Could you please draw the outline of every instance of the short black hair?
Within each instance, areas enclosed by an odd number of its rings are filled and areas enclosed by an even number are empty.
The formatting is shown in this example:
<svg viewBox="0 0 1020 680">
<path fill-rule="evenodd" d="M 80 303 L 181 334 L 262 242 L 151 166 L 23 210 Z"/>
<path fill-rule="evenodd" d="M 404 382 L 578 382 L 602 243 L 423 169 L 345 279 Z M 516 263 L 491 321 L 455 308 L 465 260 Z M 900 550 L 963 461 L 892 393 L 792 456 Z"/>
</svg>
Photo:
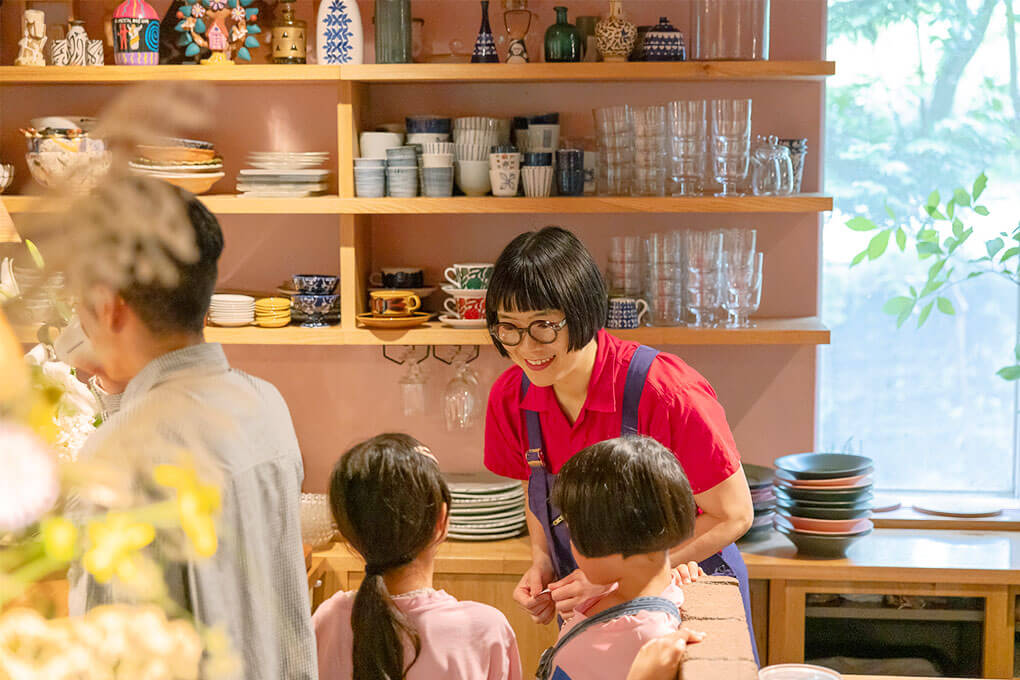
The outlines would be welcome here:
<svg viewBox="0 0 1020 680">
<path fill-rule="evenodd" d="M 694 529 L 696 506 L 688 479 L 672 452 L 651 437 L 625 436 L 594 444 L 577 453 L 562 466 L 553 488 L 552 503 L 559 508 L 568 526 L 575 549 L 583 555 L 594 558 L 621 553 L 625 557 L 671 549 L 691 536 Z"/>
<path fill-rule="evenodd" d="M 198 258 L 193 262 L 184 262 L 167 251 L 167 256 L 174 262 L 178 274 L 176 284 L 170 287 L 162 285 L 131 280 L 118 291 L 130 308 L 134 311 L 149 330 L 155 333 L 168 332 L 182 332 L 201 333 L 218 275 L 218 260 L 224 248 L 224 237 L 218 220 L 194 194 L 175 187 L 172 195 L 183 203 L 187 217 L 193 229 Z"/>
<path fill-rule="evenodd" d="M 521 233 L 509 243 L 496 261 L 486 298 L 486 318 L 490 328 L 498 322 L 498 310 L 520 311 L 562 310 L 566 317 L 570 351 L 584 348 L 605 325 L 608 312 L 608 297 L 605 279 L 590 253 L 573 233 L 558 226 L 547 226 L 539 231 Z M 493 342 L 502 356 L 508 356 L 504 346 L 494 337 Z"/>
</svg>

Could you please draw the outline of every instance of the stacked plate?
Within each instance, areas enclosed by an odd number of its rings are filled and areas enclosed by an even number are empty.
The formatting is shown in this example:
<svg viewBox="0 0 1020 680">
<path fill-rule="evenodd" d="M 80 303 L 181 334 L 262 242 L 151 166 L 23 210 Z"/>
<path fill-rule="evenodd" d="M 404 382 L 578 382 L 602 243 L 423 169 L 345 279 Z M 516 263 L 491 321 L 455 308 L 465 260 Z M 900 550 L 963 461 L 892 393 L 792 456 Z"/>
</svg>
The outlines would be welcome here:
<svg viewBox="0 0 1020 680">
<path fill-rule="evenodd" d="M 255 301 L 253 297 L 245 295 L 225 294 L 213 294 L 211 301 L 209 315 L 210 322 L 219 326 L 236 327 L 250 325 L 255 319 Z"/>
<path fill-rule="evenodd" d="M 252 152 L 248 158 L 253 168 L 241 170 L 237 179 L 237 190 L 243 196 L 252 197 L 297 198 L 324 194 L 328 188 L 329 171 L 324 169 L 315 169 L 328 159 L 328 152 Z"/>
<path fill-rule="evenodd" d="M 162 140 L 152 145 L 139 145 L 137 157 L 128 164 L 134 172 L 161 179 L 196 194 L 207 192 L 223 175 L 223 160 L 218 155 L 212 143 L 207 141 L 174 138 Z"/>
<path fill-rule="evenodd" d="M 800 553 L 823 557 L 842 557 L 854 542 L 871 532 L 873 526 L 870 519 L 873 500 L 872 487 L 873 464 L 870 458 L 849 454 L 821 453 L 806 453 L 786 456 L 777 459 L 774 486 L 777 506 L 775 527 L 795 544 Z"/>
<path fill-rule="evenodd" d="M 524 500 L 525 496 L 521 483 L 516 480 L 509 480 L 485 473 L 478 474 L 446 475 L 452 497 L 451 518 L 449 538 L 470 541 L 492 541 L 518 536 L 526 527 Z"/>
<path fill-rule="evenodd" d="M 773 491 L 774 470 L 768 467 L 745 463 L 743 467 L 750 491 L 754 510 L 754 520 L 751 527 L 740 540 L 755 540 L 768 535 L 773 527 L 775 504 L 775 495 Z"/>
<path fill-rule="evenodd" d="M 291 303 L 288 298 L 278 297 L 269 297 L 257 300 L 254 305 L 255 321 L 258 326 L 270 328 L 282 327 L 288 325 L 291 321 Z"/>
</svg>

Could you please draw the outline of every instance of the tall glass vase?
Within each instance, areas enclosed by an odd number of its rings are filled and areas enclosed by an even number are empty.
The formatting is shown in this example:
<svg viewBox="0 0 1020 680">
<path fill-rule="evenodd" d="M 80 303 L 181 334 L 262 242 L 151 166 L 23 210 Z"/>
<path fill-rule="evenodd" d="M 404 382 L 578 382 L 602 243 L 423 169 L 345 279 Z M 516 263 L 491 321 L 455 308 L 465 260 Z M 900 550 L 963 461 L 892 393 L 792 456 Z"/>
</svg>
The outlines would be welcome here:
<svg viewBox="0 0 1020 680">
<path fill-rule="evenodd" d="M 557 17 L 557 22 L 548 28 L 545 35 L 545 62 L 581 62 L 583 51 L 583 45 L 579 30 L 567 20 L 567 7 L 557 6 L 555 10 Z"/>
<path fill-rule="evenodd" d="M 480 0 L 482 17 L 481 24 L 472 55 L 471 60 L 472 63 L 499 63 L 499 59 L 489 21 L 488 10 L 489 0 Z"/>
<path fill-rule="evenodd" d="M 412 59 L 412 21 L 410 0 L 375 0 L 375 45 L 376 63 L 410 63 Z"/>
</svg>

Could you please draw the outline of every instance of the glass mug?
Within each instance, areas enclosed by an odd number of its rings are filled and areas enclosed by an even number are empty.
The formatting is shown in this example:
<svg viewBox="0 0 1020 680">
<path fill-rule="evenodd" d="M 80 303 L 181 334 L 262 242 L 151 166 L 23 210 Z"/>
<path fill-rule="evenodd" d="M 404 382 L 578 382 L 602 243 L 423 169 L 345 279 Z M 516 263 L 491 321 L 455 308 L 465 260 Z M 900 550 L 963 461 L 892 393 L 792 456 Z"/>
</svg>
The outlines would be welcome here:
<svg viewBox="0 0 1020 680">
<path fill-rule="evenodd" d="M 375 316 L 394 317 L 409 316 L 422 305 L 420 299 L 414 292 L 407 290 L 385 290 L 370 292 L 371 311 Z"/>
</svg>

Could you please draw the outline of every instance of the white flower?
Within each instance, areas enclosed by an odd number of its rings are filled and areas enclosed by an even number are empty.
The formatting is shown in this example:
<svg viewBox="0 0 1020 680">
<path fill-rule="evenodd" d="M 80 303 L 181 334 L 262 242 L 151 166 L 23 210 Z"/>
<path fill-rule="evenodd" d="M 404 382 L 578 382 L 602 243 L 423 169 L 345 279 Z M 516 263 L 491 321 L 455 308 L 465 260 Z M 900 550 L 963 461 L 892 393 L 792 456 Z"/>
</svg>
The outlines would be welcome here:
<svg viewBox="0 0 1020 680">
<path fill-rule="evenodd" d="M 237 22 L 241 22 L 245 20 L 246 15 L 245 8 L 239 5 L 231 10 L 231 18 Z"/>
<path fill-rule="evenodd" d="M 56 463 L 46 445 L 28 429 L 11 423 L 0 422 L 0 470 L 4 471 L 0 478 L 0 532 L 20 530 L 36 521 L 52 507 L 58 496 L 59 488 Z"/>
</svg>

